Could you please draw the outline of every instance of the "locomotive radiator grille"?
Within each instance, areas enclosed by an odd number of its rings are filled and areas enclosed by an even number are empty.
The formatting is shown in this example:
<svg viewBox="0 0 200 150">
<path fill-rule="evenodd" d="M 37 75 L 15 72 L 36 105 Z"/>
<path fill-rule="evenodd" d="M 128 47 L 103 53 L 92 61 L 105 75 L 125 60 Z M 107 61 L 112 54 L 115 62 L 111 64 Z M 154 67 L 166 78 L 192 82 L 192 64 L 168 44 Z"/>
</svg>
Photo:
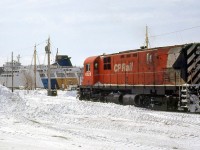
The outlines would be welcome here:
<svg viewBox="0 0 200 150">
<path fill-rule="evenodd" d="M 199 52 L 200 50 L 200 46 L 196 45 L 198 44 L 193 44 L 187 51 L 187 70 L 188 76 L 187 83 L 190 84 L 199 84 L 200 80 L 200 56 Z"/>
</svg>

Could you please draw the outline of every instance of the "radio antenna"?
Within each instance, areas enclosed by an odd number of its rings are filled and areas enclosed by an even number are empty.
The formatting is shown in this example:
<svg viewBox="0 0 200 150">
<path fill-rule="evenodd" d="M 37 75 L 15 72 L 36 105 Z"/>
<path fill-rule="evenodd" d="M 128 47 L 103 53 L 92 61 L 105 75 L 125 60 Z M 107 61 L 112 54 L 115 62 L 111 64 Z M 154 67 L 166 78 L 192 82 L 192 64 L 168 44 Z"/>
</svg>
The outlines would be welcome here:
<svg viewBox="0 0 200 150">
<path fill-rule="evenodd" d="M 146 26 L 146 30 L 145 41 L 146 44 L 145 48 L 148 49 L 149 48 L 149 44 L 148 31 L 148 26 Z"/>
</svg>

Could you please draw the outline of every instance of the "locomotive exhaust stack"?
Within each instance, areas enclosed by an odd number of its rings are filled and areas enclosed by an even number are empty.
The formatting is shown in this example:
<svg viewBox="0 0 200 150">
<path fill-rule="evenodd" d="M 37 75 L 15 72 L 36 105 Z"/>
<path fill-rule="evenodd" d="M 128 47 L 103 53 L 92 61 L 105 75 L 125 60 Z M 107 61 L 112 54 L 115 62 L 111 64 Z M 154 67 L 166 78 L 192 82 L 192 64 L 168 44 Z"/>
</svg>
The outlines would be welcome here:
<svg viewBox="0 0 200 150">
<path fill-rule="evenodd" d="M 109 102 L 126 105 L 134 105 L 138 107 L 143 107 L 152 109 L 176 111 L 179 110 L 193 112 L 200 112 L 199 100 L 200 94 L 200 43 L 193 43 L 191 44 L 180 45 L 143 49 L 122 51 L 118 53 L 110 54 L 88 57 L 84 63 L 84 72 L 83 81 L 80 87 L 79 95 L 81 100 L 87 100 Z"/>
</svg>

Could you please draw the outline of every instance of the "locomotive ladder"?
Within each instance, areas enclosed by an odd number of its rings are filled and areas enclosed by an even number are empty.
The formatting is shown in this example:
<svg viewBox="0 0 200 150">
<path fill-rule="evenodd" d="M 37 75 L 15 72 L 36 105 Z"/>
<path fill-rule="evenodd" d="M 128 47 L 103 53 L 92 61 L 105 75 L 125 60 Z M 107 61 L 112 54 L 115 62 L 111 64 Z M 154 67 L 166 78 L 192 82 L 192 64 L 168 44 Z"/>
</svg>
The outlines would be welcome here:
<svg viewBox="0 0 200 150">
<path fill-rule="evenodd" d="M 185 86 L 181 86 L 180 97 L 180 107 L 185 110 L 189 109 L 188 108 L 188 100 L 189 98 L 188 89 L 187 85 L 183 85 Z"/>
</svg>

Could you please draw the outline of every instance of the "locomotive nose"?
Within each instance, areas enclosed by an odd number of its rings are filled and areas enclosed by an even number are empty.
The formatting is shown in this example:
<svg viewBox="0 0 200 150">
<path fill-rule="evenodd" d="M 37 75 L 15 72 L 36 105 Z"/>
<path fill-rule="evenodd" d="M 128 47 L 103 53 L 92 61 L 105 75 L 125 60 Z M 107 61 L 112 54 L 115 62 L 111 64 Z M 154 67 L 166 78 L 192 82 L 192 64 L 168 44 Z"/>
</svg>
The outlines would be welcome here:
<svg viewBox="0 0 200 150">
<path fill-rule="evenodd" d="M 199 84 L 200 82 L 200 45 L 195 45 L 197 46 L 194 46 L 188 49 L 187 52 L 187 67 L 188 77 L 188 81 L 187 79 L 188 84 Z"/>
<path fill-rule="evenodd" d="M 196 51 L 196 55 L 200 55 L 200 46 L 198 46 Z"/>
</svg>

